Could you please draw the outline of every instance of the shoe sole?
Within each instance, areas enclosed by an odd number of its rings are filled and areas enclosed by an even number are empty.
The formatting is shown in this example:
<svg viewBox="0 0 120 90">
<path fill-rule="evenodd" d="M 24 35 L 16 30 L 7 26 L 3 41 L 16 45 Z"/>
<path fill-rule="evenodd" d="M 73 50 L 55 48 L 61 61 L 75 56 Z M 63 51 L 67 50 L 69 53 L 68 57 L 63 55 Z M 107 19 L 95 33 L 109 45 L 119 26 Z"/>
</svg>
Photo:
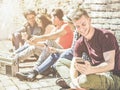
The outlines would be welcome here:
<svg viewBox="0 0 120 90">
<path fill-rule="evenodd" d="M 26 78 L 20 74 L 16 74 L 16 76 L 19 80 L 23 81 L 28 79 Z"/>
<path fill-rule="evenodd" d="M 65 89 L 71 88 L 66 84 L 66 83 L 63 78 L 58 78 L 56 81 L 56 85 L 57 85 Z"/>
<path fill-rule="evenodd" d="M 31 79 L 32 78 L 27 78 L 27 81 L 32 82 L 37 78 L 33 78 Z"/>
</svg>

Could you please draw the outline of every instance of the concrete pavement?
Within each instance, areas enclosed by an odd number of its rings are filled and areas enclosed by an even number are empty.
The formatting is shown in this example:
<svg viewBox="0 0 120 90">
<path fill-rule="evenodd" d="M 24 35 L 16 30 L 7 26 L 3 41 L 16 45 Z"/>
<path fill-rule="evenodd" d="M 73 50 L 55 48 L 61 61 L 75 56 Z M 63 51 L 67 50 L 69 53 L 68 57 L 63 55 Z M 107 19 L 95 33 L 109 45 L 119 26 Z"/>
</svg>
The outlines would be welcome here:
<svg viewBox="0 0 120 90">
<path fill-rule="evenodd" d="M 0 74 L 0 90 L 58 90 L 61 88 L 58 86 L 56 86 L 55 82 L 57 78 L 52 78 L 54 77 L 51 78 L 49 77 L 42 79 L 37 80 L 33 82 L 24 81 L 20 81 L 18 78 L 5 75 Z"/>
<path fill-rule="evenodd" d="M 37 80 L 33 82 L 24 81 L 20 81 L 18 78 L 6 75 L 0 74 L 0 90 L 58 90 L 61 88 L 55 84 L 56 79 L 57 79 L 56 77 L 52 77 L 51 75 L 51 77 L 47 77 L 40 79 L 40 78 Z M 7 40 L 2 40 L 4 41 L 0 41 L 0 50 L 3 52 L 8 52 L 9 48 L 10 50 L 12 46 L 11 41 Z M 21 68 L 20 71 L 24 71 L 23 70 L 25 71 L 29 69 L 30 71 L 30 68 Z M 20 63 L 23 65 L 21 67 L 25 65 L 24 63 Z M 39 78 L 39 75 L 38 76 Z"/>
</svg>

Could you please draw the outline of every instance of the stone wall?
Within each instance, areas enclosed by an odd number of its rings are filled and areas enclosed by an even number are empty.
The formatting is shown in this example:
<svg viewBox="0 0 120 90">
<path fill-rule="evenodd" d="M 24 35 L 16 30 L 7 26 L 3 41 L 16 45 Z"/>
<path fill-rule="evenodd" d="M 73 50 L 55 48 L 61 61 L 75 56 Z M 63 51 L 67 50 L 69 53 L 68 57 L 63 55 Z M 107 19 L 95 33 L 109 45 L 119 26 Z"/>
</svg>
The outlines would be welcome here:
<svg viewBox="0 0 120 90">
<path fill-rule="evenodd" d="M 82 5 L 86 7 L 87 5 L 87 9 L 88 7 L 90 11 L 90 15 L 92 18 L 92 22 L 93 26 L 100 28 L 103 28 L 114 31 L 116 37 L 119 43 L 120 46 L 120 0 L 85 0 L 84 5 Z"/>
<path fill-rule="evenodd" d="M 36 8 L 47 8 L 49 13 L 50 13 L 53 8 L 59 7 L 63 9 L 65 13 L 69 12 L 71 7 L 78 5 L 79 5 L 87 10 L 92 19 L 92 22 L 93 26 L 100 28 L 102 28 L 114 31 L 116 37 L 119 43 L 120 46 L 120 0 L 33 0 L 34 2 L 37 1 L 36 4 Z M 15 18 L 16 22 L 15 21 L 14 26 L 15 24 L 14 29 L 15 27 L 14 31 L 10 30 L 3 30 L 5 31 L 14 32 L 16 28 L 20 28 L 18 27 L 22 25 L 17 26 L 19 25 L 17 24 L 21 23 L 20 21 L 22 20 L 23 22 L 23 19 L 19 19 L 19 16 L 16 20 Z M 0 34 L 0 38 L 7 36 L 9 35 L 7 34 L 8 35 L 5 35 L 1 36 Z M 21 0 L 23 1 L 25 0 Z M 3 31 L 2 29 L 1 31 Z"/>
<path fill-rule="evenodd" d="M 61 0 L 41 0 L 41 3 L 39 7 L 43 7 L 48 9 L 49 12 L 52 8 L 54 8 L 59 7 L 63 9 L 65 13 L 68 12 L 69 12 L 71 6 L 82 5 L 79 7 L 82 7 L 86 9 L 89 13 L 92 19 L 92 23 L 94 27 L 102 28 L 114 31 L 116 37 L 118 42 L 119 42 L 119 46 L 120 44 L 120 0 L 63 0 L 65 1 Z"/>
</svg>

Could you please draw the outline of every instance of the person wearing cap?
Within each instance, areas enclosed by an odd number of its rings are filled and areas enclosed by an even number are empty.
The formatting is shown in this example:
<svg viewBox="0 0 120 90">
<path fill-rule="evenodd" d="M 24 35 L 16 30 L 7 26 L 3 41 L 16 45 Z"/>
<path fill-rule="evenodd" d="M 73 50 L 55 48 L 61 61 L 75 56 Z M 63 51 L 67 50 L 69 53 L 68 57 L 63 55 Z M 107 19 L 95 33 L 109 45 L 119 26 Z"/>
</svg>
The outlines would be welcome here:
<svg viewBox="0 0 120 90">
<path fill-rule="evenodd" d="M 108 30 L 100 29 L 96 28 L 91 25 L 91 19 L 88 14 L 85 10 L 81 8 L 78 8 L 71 11 L 70 12 L 72 15 L 71 20 L 72 18 L 73 23 L 76 28 L 76 30 L 81 36 L 76 42 L 73 52 L 74 53 L 73 60 L 71 61 L 67 59 L 63 58 L 61 58 L 57 61 L 56 65 L 56 69 L 57 71 L 64 80 L 69 87 L 71 87 L 71 89 L 69 90 L 120 90 L 120 53 L 118 44 L 116 39 L 114 35 Z M 79 63 L 82 57 L 82 53 L 84 52 L 87 53 L 90 59 L 89 61 L 87 60 L 83 60 L 84 64 L 83 63 Z M 83 75 L 82 79 L 78 76 Z"/>
<path fill-rule="evenodd" d="M 60 53 L 64 51 L 64 49 L 67 49 L 71 47 L 73 38 L 73 31 L 69 25 L 65 22 L 64 22 L 62 18 L 63 18 L 64 15 L 62 10 L 61 9 L 57 9 L 53 10 L 51 15 L 52 17 L 52 22 L 55 26 L 55 29 L 52 31 L 54 31 L 53 33 L 39 36 L 36 36 L 30 39 L 30 43 L 34 44 L 32 45 L 36 45 L 38 44 L 39 46 L 39 42 L 40 42 L 44 41 L 43 42 L 47 40 L 56 40 L 57 44 L 61 46 L 61 49 L 56 48 L 52 47 L 49 47 L 50 46 L 45 44 L 47 48 L 48 47 L 50 48 L 51 52 L 51 55 L 41 64 L 39 64 L 36 66 L 34 68 L 28 75 L 24 75 L 20 73 L 17 73 L 16 76 L 21 80 L 26 80 L 33 81 L 39 73 L 40 74 L 41 74 L 50 67 L 54 64 L 54 61 L 55 63 L 57 59 L 55 58 L 58 57 L 59 57 Z M 50 59 L 53 58 L 52 60 Z M 40 59 L 42 58 L 38 58 Z M 37 60 L 39 61 L 41 60 Z"/>
</svg>

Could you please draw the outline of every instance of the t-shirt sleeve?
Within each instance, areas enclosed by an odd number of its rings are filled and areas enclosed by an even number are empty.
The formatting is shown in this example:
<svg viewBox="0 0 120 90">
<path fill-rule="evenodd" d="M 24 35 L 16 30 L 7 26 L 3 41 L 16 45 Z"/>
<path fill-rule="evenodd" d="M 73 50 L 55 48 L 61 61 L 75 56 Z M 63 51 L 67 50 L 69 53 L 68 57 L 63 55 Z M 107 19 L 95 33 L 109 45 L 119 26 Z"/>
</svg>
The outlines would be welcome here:
<svg viewBox="0 0 120 90">
<path fill-rule="evenodd" d="M 116 49 L 115 48 L 115 42 L 116 44 L 115 40 L 116 42 L 115 37 L 114 35 L 110 33 L 106 33 L 102 39 L 103 42 L 101 42 L 102 47 L 102 51 L 105 52 L 112 50 Z"/>
</svg>

